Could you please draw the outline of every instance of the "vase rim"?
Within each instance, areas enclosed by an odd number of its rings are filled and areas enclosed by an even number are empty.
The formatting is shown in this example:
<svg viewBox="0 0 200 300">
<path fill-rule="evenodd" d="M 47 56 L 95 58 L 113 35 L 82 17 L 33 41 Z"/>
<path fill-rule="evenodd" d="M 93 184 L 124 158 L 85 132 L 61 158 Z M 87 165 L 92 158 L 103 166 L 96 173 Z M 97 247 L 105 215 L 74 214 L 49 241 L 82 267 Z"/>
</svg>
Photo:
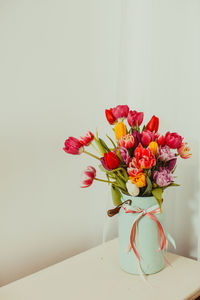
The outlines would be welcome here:
<svg viewBox="0 0 200 300">
<path fill-rule="evenodd" d="M 126 197 L 137 198 L 135 199 L 139 198 L 137 199 L 142 198 L 154 198 L 154 196 L 153 195 L 149 196 L 135 196 L 127 195 L 123 193 L 121 194 Z"/>
</svg>

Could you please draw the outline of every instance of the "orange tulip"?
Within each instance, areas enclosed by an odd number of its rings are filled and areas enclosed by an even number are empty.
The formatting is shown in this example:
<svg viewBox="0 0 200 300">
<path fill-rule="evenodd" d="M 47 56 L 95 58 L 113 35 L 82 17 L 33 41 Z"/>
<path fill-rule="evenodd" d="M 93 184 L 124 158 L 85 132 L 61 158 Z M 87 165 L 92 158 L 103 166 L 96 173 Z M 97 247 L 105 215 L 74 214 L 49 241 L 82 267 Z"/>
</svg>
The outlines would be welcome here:
<svg viewBox="0 0 200 300">
<path fill-rule="evenodd" d="M 140 188 L 146 186 L 146 177 L 144 173 L 139 173 L 133 177 L 131 175 L 129 178 L 132 182 L 133 183 L 138 187 Z"/>
</svg>

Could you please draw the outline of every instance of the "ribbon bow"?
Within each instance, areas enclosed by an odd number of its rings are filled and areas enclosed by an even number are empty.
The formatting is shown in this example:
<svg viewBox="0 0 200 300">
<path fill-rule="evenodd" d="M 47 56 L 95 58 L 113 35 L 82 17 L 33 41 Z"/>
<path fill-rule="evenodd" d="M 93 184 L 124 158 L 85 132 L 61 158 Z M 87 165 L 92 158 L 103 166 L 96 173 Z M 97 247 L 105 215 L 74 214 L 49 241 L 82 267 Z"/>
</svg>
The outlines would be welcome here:
<svg viewBox="0 0 200 300">
<path fill-rule="evenodd" d="M 165 247 L 166 252 L 168 247 L 168 242 L 162 226 L 158 219 L 157 219 L 155 215 L 160 213 L 160 207 L 157 205 L 156 205 L 145 210 L 137 207 L 132 207 L 134 208 L 129 209 L 124 205 L 122 205 L 123 210 L 124 208 L 125 213 L 137 213 L 138 215 L 133 224 L 130 235 L 130 241 L 129 250 L 132 248 L 138 260 L 140 261 L 140 257 L 138 252 L 134 244 L 135 244 L 135 240 L 136 234 L 137 224 L 140 219 L 144 216 L 146 216 L 150 218 L 156 222 L 158 227 L 159 238 L 159 242 L 160 246 L 158 250 L 158 251 L 162 251 L 164 248 Z"/>
</svg>

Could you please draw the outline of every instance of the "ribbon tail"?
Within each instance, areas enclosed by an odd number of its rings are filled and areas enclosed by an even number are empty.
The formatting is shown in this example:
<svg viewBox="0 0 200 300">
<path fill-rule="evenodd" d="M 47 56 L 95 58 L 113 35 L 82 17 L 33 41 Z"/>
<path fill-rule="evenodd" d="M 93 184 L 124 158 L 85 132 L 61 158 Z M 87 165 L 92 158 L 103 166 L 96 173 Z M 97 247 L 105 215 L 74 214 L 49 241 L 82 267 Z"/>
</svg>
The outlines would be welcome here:
<svg viewBox="0 0 200 300">
<path fill-rule="evenodd" d="M 144 282 L 147 282 L 147 279 L 145 274 L 142 269 L 141 265 L 140 260 L 137 260 L 137 262 L 139 274 L 142 278 Z M 135 235 L 136 247 L 138 247 L 138 225 L 136 222 L 136 230 Z"/>
<path fill-rule="evenodd" d="M 167 258 L 165 254 L 163 254 L 163 258 L 164 258 L 166 264 L 172 267 L 172 265 Z"/>
<path fill-rule="evenodd" d="M 140 263 L 140 262 L 138 259 L 137 261 L 139 274 L 144 281 L 147 282 L 146 276 L 142 270 Z"/>
<path fill-rule="evenodd" d="M 142 216 L 142 214 L 139 214 L 139 215 L 135 220 L 133 224 L 130 236 L 130 243 L 133 250 L 138 260 L 139 261 L 140 261 L 140 257 L 138 252 L 135 246 L 134 245 L 134 241 L 137 234 L 137 223 L 140 219 Z"/>
<path fill-rule="evenodd" d="M 176 244 L 174 238 L 170 235 L 172 234 L 168 233 L 166 235 L 168 240 L 172 245 L 174 248 L 175 250 L 176 248 Z"/>
</svg>

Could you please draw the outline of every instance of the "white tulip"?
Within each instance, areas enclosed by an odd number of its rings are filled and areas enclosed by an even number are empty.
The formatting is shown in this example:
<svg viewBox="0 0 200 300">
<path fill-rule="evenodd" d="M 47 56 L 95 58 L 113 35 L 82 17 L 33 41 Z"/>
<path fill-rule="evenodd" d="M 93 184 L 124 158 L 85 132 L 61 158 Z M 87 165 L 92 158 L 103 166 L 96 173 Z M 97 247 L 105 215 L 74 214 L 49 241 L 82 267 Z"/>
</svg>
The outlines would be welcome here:
<svg viewBox="0 0 200 300">
<path fill-rule="evenodd" d="M 129 180 L 128 181 L 126 184 L 127 189 L 130 195 L 132 196 L 136 196 L 138 195 L 140 191 L 138 187 L 133 183 L 131 182 L 133 181 Z"/>
</svg>

